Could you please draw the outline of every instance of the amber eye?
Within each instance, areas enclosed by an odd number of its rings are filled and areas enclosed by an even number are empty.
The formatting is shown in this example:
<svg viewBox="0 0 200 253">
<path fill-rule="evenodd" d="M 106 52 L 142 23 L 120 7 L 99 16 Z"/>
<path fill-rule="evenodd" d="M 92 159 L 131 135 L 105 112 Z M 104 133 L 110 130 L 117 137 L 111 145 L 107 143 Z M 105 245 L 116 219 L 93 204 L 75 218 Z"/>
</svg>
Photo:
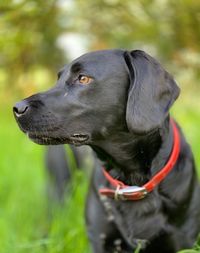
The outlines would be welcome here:
<svg viewBox="0 0 200 253">
<path fill-rule="evenodd" d="M 94 80 L 90 77 L 85 75 L 79 75 L 78 79 L 80 83 L 86 85 L 90 83 L 92 82 L 90 81 Z"/>
</svg>

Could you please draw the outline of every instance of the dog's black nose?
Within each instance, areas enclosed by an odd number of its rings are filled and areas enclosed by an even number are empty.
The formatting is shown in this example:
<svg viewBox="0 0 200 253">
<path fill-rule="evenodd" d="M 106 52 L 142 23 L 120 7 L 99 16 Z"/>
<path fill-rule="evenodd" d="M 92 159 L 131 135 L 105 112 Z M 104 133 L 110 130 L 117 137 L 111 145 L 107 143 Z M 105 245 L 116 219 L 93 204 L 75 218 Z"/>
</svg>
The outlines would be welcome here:
<svg viewBox="0 0 200 253">
<path fill-rule="evenodd" d="M 13 111 L 16 116 L 19 117 L 23 115 L 25 115 L 28 110 L 29 107 L 27 102 L 23 100 L 24 101 L 17 102 L 13 108 Z"/>
</svg>

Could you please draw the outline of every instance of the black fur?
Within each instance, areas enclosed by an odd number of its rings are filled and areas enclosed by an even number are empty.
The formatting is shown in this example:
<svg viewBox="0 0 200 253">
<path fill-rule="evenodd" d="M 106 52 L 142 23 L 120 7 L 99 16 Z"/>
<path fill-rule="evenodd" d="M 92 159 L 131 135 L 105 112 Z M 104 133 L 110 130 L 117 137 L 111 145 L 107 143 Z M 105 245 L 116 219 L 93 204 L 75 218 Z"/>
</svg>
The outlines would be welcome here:
<svg viewBox="0 0 200 253">
<path fill-rule="evenodd" d="M 181 249 L 191 247 L 200 229 L 200 193 L 195 171 L 193 156 L 190 149 L 180 129 L 181 141 L 181 151 L 177 162 L 172 171 L 156 189 L 143 200 L 122 202 L 100 197 L 98 191 L 101 186 L 111 187 L 102 174 L 102 164 L 108 169 L 113 176 L 131 185 L 141 185 L 148 181 L 152 176 L 162 168 L 169 158 L 173 143 L 173 135 L 169 120 L 169 110 L 179 93 L 179 89 L 173 79 L 162 67 L 157 61 L 142 51 L 138 50 L 130 52 L 119 50 L 109 50 L 89 53 L 80 57 L 61 70 L 55 87 L 46 92 L 34 95 L 16 104 L 14 108 L 15 116 L 20 127 L 36 143 L 48 145 L 68 143 L 78 145 L 90 145 L 97 155 L 96 163 L 87 200 L 86 217 L 89 237 L 95 253 L 132 252 L 140 244 L 142 248 L 141 253 L 173 253 Z M 89 75 L 93 80 L 90 84 L 84 85 L 79 82 L 79 75 Z"/>
</svg>

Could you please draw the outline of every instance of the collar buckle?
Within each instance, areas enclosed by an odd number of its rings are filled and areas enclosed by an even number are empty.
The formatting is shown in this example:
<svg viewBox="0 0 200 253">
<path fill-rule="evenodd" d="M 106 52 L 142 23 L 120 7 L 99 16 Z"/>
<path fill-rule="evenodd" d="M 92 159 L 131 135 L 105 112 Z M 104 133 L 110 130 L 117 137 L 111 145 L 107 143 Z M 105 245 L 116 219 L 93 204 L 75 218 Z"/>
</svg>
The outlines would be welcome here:
<svg viewBox="0 0 200 253">
<path fill-rule="evenodd" d="M 121 187 L 119 184 L 117 188 L 116 188 L 114 196 L 115 200 L 139 200 L 145 198 L 148 193 L 148 192 L 145 187 L 131 186 L 126 186 L 128 187 L 119 188 Z"/>
</svg>

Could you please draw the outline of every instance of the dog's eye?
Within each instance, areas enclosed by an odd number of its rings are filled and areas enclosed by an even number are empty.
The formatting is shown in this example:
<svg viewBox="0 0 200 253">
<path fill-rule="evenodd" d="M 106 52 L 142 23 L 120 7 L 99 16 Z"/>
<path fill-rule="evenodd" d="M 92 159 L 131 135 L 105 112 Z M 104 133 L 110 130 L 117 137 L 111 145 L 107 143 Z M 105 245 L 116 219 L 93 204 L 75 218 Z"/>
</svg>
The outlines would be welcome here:
<svg viewBox="0 0 200 253">
<path fill-rule="evenodd" d="M 90 84 L 93 79 L 91 77 L 84 75 L 79 75 L 78 79 L 79 83 L 83 84 L 84 85 Z"/>
</svg>

